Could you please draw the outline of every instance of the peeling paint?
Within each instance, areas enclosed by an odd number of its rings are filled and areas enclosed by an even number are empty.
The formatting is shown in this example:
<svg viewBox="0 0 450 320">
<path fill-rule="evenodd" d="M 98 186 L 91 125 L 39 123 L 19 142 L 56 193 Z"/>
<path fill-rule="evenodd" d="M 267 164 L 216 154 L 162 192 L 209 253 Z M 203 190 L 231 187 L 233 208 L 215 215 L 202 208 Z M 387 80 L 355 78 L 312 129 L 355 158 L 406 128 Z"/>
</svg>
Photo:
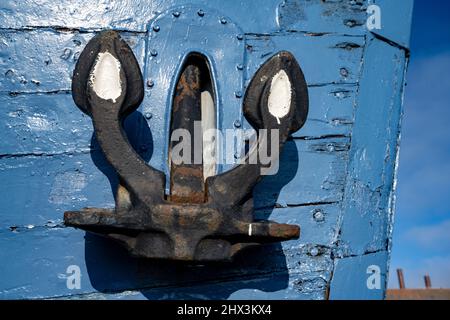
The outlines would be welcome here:
<svg viewBox="0 0 450 320">
<path fill-rule="evenodd" d="M 72 172 L 65 172 L 59 174 L 56 176 L 52 187 L 50 192 L 49 201 L 56 204 L 65 204 L 70 203 L 76 198 L 81 201 L 87 200 L 80 192 L 84 189 L 87 183 L 86 174 L 79 172 L 74 173 Z"/>
<path fill-rule="evenodd" d="M 162 299 L 187 298 L 315 299 L 353 297 L 383 298 L 383 292 L 367 291 L 365 284 L 367 264 L 379 264 L 385 280 L 392 228 L 393 195 L 398 147 L 398 123 L 408 46 L 411 1 L 372 0 L 386 13 L 385 29 L 372 34 L 365 29 L 367 1 L 267 0 L 263 6 L 251 1 L 192 0 L 107 2 L 92 6 L 76 0 L 69 5 L 61 0 L 38 3 L 28 0 L 20 4 L 7 0 L 0 3 L 0 104 L 5 107 L 0 119 L 3 142 L 0 148 L 0 194 L 15 194 L 0 199 L 0 260 L 11 261 L 2 271 L 5 280 L 0 287 L 0 298 L 123 299 Z M 219 84 L 218 106 L 217 123 L 222 128 L 233 128 L 236 120 L 243 129 L 250 126 L 242 117 L 236 92 L 245 93 L 245 86 L 268 55 L 280 50 L 292 51 L 303 68 L 309 86 L 311 109 L 305 127 L 287 142 L 278 175 L 262 179 L 254 195 L 258 217 L 302 226 L 302 235 L 298 240 L 248 253 L 236 265 L 175 267 L 171 265 L 143 264 L 127 258 L 114 245 L 61 225 L 62 212 L 82 206 L 114 206 L 113 189 L 118 182 L 96 147 L 89 120 L 74 108 L 70 90 L 71 73 L 81 51 L 96 32 L 105 28 L 118 30 L 136 54 L 147 84 L 145 100 L 126 130 L 130 138 L 155 167 L 165 168 L 166 95 L 172 82 L 170 68 L 179 64 L 183 55 L 173 53 L 181 47 L 204 49 L 219 63 L 212 66 Z M 81 290 L 75 293 L 66 288 L 64 272 L 69 264 L 78 264 L 84 276 Z M 152 23 L 169 8 L 182 6 L 176 27 L 171 10 L 155 33 Z M 202 6 L 203 18 L 196 13 L 190 19 L 204 19 L 204 28 L 194 28 L 185 14 L 195 6 Z M 226 17 L 227 24 L 220 23 L 219 17 Z"/>
</svg>

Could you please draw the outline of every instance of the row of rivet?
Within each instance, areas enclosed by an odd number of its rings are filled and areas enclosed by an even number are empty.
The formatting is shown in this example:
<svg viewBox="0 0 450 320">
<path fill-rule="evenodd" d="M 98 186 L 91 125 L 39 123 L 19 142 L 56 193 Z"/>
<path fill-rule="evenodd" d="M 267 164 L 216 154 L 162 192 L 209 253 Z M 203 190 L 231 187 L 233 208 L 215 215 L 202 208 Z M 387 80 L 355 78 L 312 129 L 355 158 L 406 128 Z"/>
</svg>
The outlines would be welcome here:
<svg viewBox="0 0 450 320">
<path fill-rule="evenodd" d="M 147 81 L 147 87 L 152 88 L 154 87 L 154 81 L 150 79 L 148 80 Z M 241 121 L 239 120 L 235 120 L 233 125 L 237 128 L 241 128 Z M 239 99 L 242 98 L 242 92 L 240 91 L 235 91 L 235 97 Z M 171 14 L 176 18 L 180 17 L 181 13 L 179 11 L 175 11 Z M 201 9 L 197 11 L 198 16 L 203 17 L 206 13 Z M 156 57 L 158 54 L 157 50 L 153 49 L 150 52 L 151 56 Z M 154 24 L 153 29 L 154 32 L 158 32 L 161 30 L 159 26 Z M 235 37 L 241 42 L 244 38 L 243 34 L 239 34 Z M 244 68 L 243 64 L 239 64 L 236 66 L 237 70 L 238 70 L 242 71 Z M 229 22 L 224 18 L 220 18 L 220 20 L 219 20 L 221 24 L 226 24 Z M 146 113 L 145 118 L 149 119 L 153 118 L 151 113 Z"/>
</svg>

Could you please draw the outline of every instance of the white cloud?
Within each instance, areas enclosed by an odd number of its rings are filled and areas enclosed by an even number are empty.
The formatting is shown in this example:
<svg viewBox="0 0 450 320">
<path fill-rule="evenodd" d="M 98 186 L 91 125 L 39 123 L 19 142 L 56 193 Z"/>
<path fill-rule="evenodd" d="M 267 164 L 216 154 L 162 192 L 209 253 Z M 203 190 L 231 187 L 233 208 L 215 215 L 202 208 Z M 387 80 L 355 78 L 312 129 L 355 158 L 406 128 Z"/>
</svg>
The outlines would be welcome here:
<svg viewBox="0 0 450 320">
<path fill-rule="evenodd" d="M 435 250 L 448 252 L 450 249 L 450 219 L 444 221 L 439 224 L 428 226 L 415 227 L 406 232 L 404 236 L 404 240 L 415 243 L 422 247 L 422 248 Z"/>
</svg>

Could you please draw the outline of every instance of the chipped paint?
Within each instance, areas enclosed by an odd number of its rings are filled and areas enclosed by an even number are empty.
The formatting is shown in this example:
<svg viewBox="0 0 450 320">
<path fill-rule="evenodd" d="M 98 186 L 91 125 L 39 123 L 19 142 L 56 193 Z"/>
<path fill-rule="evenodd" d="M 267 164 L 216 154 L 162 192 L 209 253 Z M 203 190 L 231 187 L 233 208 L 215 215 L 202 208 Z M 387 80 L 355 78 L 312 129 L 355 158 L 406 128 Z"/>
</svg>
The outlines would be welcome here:
<svg viewBox="0 0 450 320">
<path fill-rule="evenodd" d="M 266 0 L 264 7 L 252 1 L 186 0 L 117 2 L 88 5 L 83 0 L 74 0 L 69 6 L 62 0 L 36 2 L 25 0 L 19 4 L 8 0 L 0 3 L 0 103 L 5 109 L 0 118 L 3 139 L 0 148 L 0 194 L 15 195 L 0 198 L 0 261 L 9 261 L 2 271 L 0 298 L 149 299 L 199 298 L 204 299 L 319 299 L 344 297 L 339 292 L 359 297 L 382 298 L 383 294 L 367 291 L 365 286 L 367 264 L 380 264 L 383 274 L 387 265 L 392 221 L 392 184 L 394 177 L 400 102 L 396 94 L 401 90 L 408 47 L 411 1 L 370 0 L 336 1 Z M 288 141 L 283 152 L 279 175 L 265 178 L 257 188 L 255 203 L 259 217 L 303 226 L 301 239 L 248 254 L 232 266 L 177 268 L 171 265 L 144 265 L 126 257 L 114 245 L 59 225 L 63 211 L 85 206 L 114 207 L 111 185 L 118 184 L 95 144 L 89 119 L 74 108 L 70 93 L 71 74 L 80 52 L 96 32 L 105 28 L 119 30 L 137 57 L 146 81 L 151 79 L 153 86 L 147 86 L 143 104 L 127 125 L 128 137 L 147 160 L 152 153 L 152 165 L 164 169 L 166 164 L 163 152 L 167 127 L 165 93 L 171 85 L 172 68 L 182 57 L 173 53 L 180 48 L 197 47 L 195 39 L 202 35 L 202 45 L 223 49 L 223 54 L 210 53 L 221 58 L 220 65 L 213 66 L 223 96 L 216 96 L 219 111 L 216 125 L 222 128 L 233 128 L 237 119 L 245 129 L 250 126 L 242 119 L 235 91 L 245 92 L 244 87 L 267 56 L 282 49 L 292 51 L 302 66 L 309 86 L 311 107 L 305 127 Z M 207 27 L 187 31 L 189 24 L 180 8 L 179 26 L 175 26 L 173 16 L 169 16 L 156 33 L 149 26 L 165 10 L 184 5 L 201 6 L 205 16 L 217 12 L 229 21 L 223 26 L 218 19 L 204 21 Z M 373 35 L 364 28 L 368 3 L 380 5 L 384 14 L 385 28 Z M 71 264 L 79 264 L 83 277 L 80 291 L 67 290 L 64 279 L 57 278 Z M 46 119 L 50 126 L 48 132 L 31 128 L 44 128 L 41 119 Z M 392 63 L 396 66 L 393 70 L 376 67 Z M 155 58 L 149 54 L 154 45 L 159 54 Z M 311 248 L 320 248 L 317 256 L 310 256 Z M 33 121 L 36 125 L 28 126 L 28 117 L 39 117 Z"/>
<path fill-rule="evenodd" d="M 32 130 L 39 131 L 47 131 L 51 129 L 51 123 L 47 120 L 45 115 L 35 114 L 32 116 L 28 116 L 26 119 L 27 126 Z"/>
<path fill-rule="evenodd" d="M 67 204 L 72 202 L 76 198 L 82 201 L 88 200 L 80 193 L 85 187 L 87 183 L 86 174 L 79 172 L 65 172 L 57 175 L 51 188 L 50 192 L 49 201 L 55 204 Z"/>
<path fill-rule="evenodd" d="M 289 109 L 291 104 L 291 99 L 292 91 L 291 84 L 287 75 L 284 70 L 280 70 L 272 79 L 269 93 L 268 102 L 268 108 L 271 115 L 277 119 L 278 124 L 280 124 L 280 118 L 284 117 L 289 113 Z"/>
<path fill-rule="evenodd" d="M 100 52 L 94 64 L 92 73 L 91 73 L 89 82 L 93 89 L 96 94 L 101 98 L 105 100 L 111 100 L 115 103 L 117 98 L 121 95 L 122 91 L 122 86 L 120 78 L 120 73 L 121 67 L 120 63 L 117 58 L 116 58 L 108 52 Z"/>
</svg>

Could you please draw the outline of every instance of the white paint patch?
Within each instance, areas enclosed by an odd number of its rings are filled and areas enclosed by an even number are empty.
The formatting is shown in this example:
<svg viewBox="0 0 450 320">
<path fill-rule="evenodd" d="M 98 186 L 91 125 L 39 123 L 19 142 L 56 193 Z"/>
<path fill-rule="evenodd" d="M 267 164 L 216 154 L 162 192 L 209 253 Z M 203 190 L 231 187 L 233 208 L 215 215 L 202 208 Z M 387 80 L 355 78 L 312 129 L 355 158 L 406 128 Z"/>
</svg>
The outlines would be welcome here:
<svg viewBox="0 0 450 320">
<path fill-rule="evenodd" d="M 272 79 L 268 101 L 268 108 L 271 115 L 277 119 L 278 124 L 280 124 L 280 118 L 282 118 L 288 114 L 290 109 L 291 101 L 292 90 L 290 81 L 288 76 L 284 70 L 280 70 Z"/>
<path fill-rule="evenodd" d="M 104 53 L 99 53 L 92 72 L 90 76 L 90 83 L 97 96 L 105 100 L 111 100 L 115 103 L 117 98 L 121 95 L 122 89 L 120 78 L 120 70 L 121 66 L 119 60 L 112 55 L 108 52 L 102 52 Z"/>
<path fill-rule="evenodd" d="M 49 203 L 62 204 L 69 204 L 75 201 L 83 201 L 87 200 L 79 193 L 87 186 L 87 177 L 84 173 L 78 172 L 64 172 L 56 175 L 55 179 L 52 186 L 49 198 Z"/>
<path fill-rule="evenodd" d="M 51 123 L 47 120 L 45 115 L 43 115 L 36 114 L 32 116 L 28 116 L 26 120 L 28 128 L 35 131 L 46 131 L 51 129 Z"/>
<path fill-rule="evenodd" d="M 249 236 L 252 236 L 252 224 L 249 224 L 248 233 Z"/>
<path fill-rule="evenodd" d="M 217 137 L 214 135 L 216 127 L 215 107 L 213 99 L 209 91 L 203 91 L 201 94 L 201 124 L 203 136 L 203 175 L 205 182 L 208 177 L 216 175 L 216 165 L 217 161 L 216 152 L 216 141 Z"/>
<path fill-rule="evenodd" d="M 222 49 L 218 49 L 213 53 L 215 53 L 215 57 L 217 61 L 220 61 L 224 59 L 225 54 L 223 50 Z"/>
</svg>

